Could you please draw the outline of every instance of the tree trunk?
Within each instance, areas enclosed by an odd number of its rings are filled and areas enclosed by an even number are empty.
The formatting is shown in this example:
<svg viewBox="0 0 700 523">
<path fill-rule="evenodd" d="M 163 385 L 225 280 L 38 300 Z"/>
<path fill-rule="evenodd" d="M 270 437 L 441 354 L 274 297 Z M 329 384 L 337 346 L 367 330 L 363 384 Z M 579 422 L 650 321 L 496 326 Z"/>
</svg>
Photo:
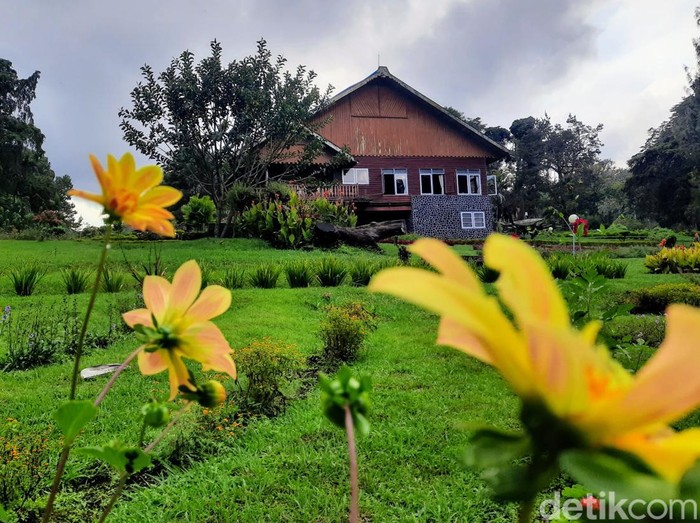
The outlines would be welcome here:
<svg viewBox="0 0 700 523">
<path fill-rule="evenodd" d="M 216 205 L 216 220 L 214 228 L 214 236 L 219 239 L 221 232 L 221 217 L 222 213 L 221 210 L 220 205 Z"/>
<path fill-rule="evenodd" d="M 314 243 L 318 246 L 332 246 L 341 242 L 350 245 L 363 247 L 378 248 L 377 241 L 393 236 L 404 234 L 406 233 L 406 226 L 404 220 L 394 220 L 383 222 L 375 222 L 354 228 L 344 227 L 339 227 L 329 223 L 321 222 L 316 224 L 314 232 Z"/>
</svg>

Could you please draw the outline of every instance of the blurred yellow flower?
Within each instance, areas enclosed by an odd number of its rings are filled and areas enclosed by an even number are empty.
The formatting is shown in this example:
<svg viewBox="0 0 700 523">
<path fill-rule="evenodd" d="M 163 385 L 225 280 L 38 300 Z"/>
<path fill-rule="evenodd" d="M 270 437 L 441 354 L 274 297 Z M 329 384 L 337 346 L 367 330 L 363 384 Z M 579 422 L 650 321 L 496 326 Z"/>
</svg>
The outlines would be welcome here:
<svg viewBox="0 0 700 523">
<path fill-rule="evenodd" d="M 125 322 L 137 331 L 144 343 L 138 355 L 139 368 L 143 374 L 150 375 L 169 370 L 171 400 L 176 396 L 181 387 L 192 392 L 197 391 L 181 358 L 191 359 L 201 363 L 204 370 L 212 370 L 225 373 L 236 379 L 236 368 L 231 355 L 232 350 L 220 330 L 209 320 L 224 313 L 231 305 L 231 291 L 220 286 L 208 286 L 201 292 L 201 270 L 196 261 L 192 260 L 183 264 L 176 272 L 171 283 L 159 276 L 146 276 L 143 285 L 143 296 L 146 307 L 122 314 Z"/>
<path fill-rule="evenodd" d="M 496 285 L 501 301 L 512 315 L 513 321 L 505 314 L 497 298 L 487 295 L 475 274 L 448 246 L 436 240 L 425 239 L 416 242 L 411 249 L 435 268 L 438 273 L 407 267 L 384 270 L 371 281 L 370 291 L 392 294 L 439 314 L 441 318 L 437 342 L 456 348 L 495 367 L 527 405 L 542 405 L 566 426 L 571 427 L 586 448 L 615 448 L 635 454 L 666 479 L 676 483 L 700 456 L 700 427 L 676 433 L 667 425 L 700 406 L 700 310 L 681 305 L 672 305 L 667 311 L 667 336 L 655 355 L 634 377 L 615 361 L 605 347 L 595 343 L 600 323 L 592 322 L 579 331 L 571 326 L 566 304 L 545 263 L 535 251 L 522 242 L 503 235 L 491 235 L 484 244 L 485 265 L 500 272 Z"/>
<path fill-rule="evenodd" d="M 95 194 L 75 189 L 68 191 L 68 195 L 83 198 L 101 204 L 111 219 L 120 221 L 137 230 L 153 232 L 162 236 L 172 237 L 176 235 L 172 223 L 173 215 L 164 209 L 180 200 L 182 193 L 178 190 L 171 187 L 158 185 L 163 181 L 163 170 L 156 165 L 149 165 L 136 170 L 133 156 L 127 152 L 118 160 L 112 155 L 108 156 L 106 172 L 95 156 L 90 155 L 91 164 L 101 186 L 102 194 Z"/>
</svg>

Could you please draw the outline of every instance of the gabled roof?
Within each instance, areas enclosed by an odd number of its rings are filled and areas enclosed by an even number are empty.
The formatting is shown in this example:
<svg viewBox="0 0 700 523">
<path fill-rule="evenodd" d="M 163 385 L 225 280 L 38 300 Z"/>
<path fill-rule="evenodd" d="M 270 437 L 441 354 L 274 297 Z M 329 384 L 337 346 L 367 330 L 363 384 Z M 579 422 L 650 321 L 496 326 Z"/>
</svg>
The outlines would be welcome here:
<svg viewBox="0 0 700 523">
<path fill-rule="evenodd" d="M 477 141 L 496 151 L 498 158 L 505 158 L 511 154 L 508 150 L 459 118 L 453 115 L 442 106 L 413 88 L 389 72 L 387 66 L 380 66 L 377 70 L 361 81 L 356 83 L 345 89 L 330 99 L 328 105 L 324 111 L 364 86 L 379 79 L 385 79 L 392 82 L 401 89 L 407 92 L 437 112 Z"/>
</svg>

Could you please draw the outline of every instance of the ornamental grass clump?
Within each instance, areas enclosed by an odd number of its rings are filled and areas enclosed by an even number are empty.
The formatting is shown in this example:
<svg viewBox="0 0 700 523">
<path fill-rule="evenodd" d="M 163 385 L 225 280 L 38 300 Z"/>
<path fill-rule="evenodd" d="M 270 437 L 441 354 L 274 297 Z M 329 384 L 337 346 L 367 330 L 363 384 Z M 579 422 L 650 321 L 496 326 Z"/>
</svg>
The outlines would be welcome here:
<svg viewBox="0 0 700 523">
<path fill-rule="evenodd" d="M 36 265 L 32 264 L 31 265 L 27 265 L 11 270 L 8 275 L 9 279 L 17 296 L 31 296 L 34 292 L 38 284 L 43 278 L 46 272 Z"/>
<path fill-rule="evenodd" d="M 350 266 L 349 273 L 350 280 L 353 286 L 359 287 L 363 287 L 368 285 L 371 278 L 378 270 L 378 266 L 374 263 L 366 259 L 359 259 Z"/>
<path fill-rule="evenodd" d="M 230 267 L 226 268 L 223 276 L 222 283 L 224 287 L 232 290 L 235 289 L 239 289 L 244 287 L 246 279 L 246 273 L 244 269 L 236 267 Z"/>
<path fill-rule="evenodd" d="M 377 275 L 370 284 L 370 291 L 389 293 L 439 314 L 438 344 L 451 346 L 495 367 L 521 399 L 522 432 L 506 432 L 496 429 L 482 429 L 474 432 L 466 461 L 482 471 L 499 498 L 521 502 L 520 522 L 531 522 L 535 497 L 563 470 L 595 492 L 613 490 L 626 499 L 699 499 L 700 489 L 695 479 L 700 471 L 700 427 L 676 432 L 670 425 L 700 407 L 700 309 L 674 303 L 666 311 L 666 337 L 652 358 L 633 376 L 597 341 L 601 323 L 593 320 L 579 329 L 572 326 L 567 306 L 546 264 L 531 247 L 510 237 L 495 234 L 486 239 L 483 252 L 485 264 L 501 273 L 495 284 L 499 297 L 489 296 L 474 273 L 453 250 L 436 240 L 419 240 L 410 249 L 437 268 L 438 274 L 407 267 L 389 269 Z"/>
<path fill-rule="evenodd" d="M 322 287 L 333 287 L 341 285 L 345 279 L 348 273 L 348 270 L 343 262 L 336 258 L 332 257 L 325 257 L 317 265 L 315 271 L 317 280 Z"/>
<path fill-rule="evenodd" d="M 126 276 L 122 273 L 110 268 L 106 267 L 103 269 L 102 280 L 102 290 L 107 293 L 117 293 L 123 291 L 126 287 Z"/>
<path fill-rule="evenodd" d="M 61 274 L 66 291 L 66 293 L 70 295 L 84 293 L 89 284 L 91 272 L 86 270 L 72 268 L 64 270 Z"/>
<path fill-rule="evenodd" d="M 250 282 L 253 287 L 265 289 L 276 288 L 281 271 L 276 265 L 268 264 L 258 266 L 250 273 Z"/>
<path fill-rule="evenodd" d="M 313 269 L 307 261 L 302 260 L 298 260 L 289 263 L 284 266 L 284 270 L 286 279 L 290 288 L 302 288 L 311 286 L 311 285 L 314 280 L 314 276 Z"/>
</svg>

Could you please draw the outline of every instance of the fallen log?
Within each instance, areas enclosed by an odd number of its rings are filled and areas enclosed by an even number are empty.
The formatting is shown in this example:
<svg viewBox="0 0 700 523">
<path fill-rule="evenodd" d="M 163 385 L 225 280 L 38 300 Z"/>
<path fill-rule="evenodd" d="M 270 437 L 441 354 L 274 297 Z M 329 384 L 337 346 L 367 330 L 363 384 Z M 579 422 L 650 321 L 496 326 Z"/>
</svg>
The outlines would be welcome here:
<svg viewBox="0 0 700 523">
<path fill-rule="evenodd" d="M 336 226 L 332 224 L 324 222 L 320 222 L 316 224 L 314 232 L 314 244 L 320 247 L 330 247 L 342 242 L 348 245 L 378 249 L 377 242 L 388 237 L 406 234 L 406 225 L 404 220 L 390 220 L 392 221 L 374 222 L 353 228 Z"/>
</svg>

